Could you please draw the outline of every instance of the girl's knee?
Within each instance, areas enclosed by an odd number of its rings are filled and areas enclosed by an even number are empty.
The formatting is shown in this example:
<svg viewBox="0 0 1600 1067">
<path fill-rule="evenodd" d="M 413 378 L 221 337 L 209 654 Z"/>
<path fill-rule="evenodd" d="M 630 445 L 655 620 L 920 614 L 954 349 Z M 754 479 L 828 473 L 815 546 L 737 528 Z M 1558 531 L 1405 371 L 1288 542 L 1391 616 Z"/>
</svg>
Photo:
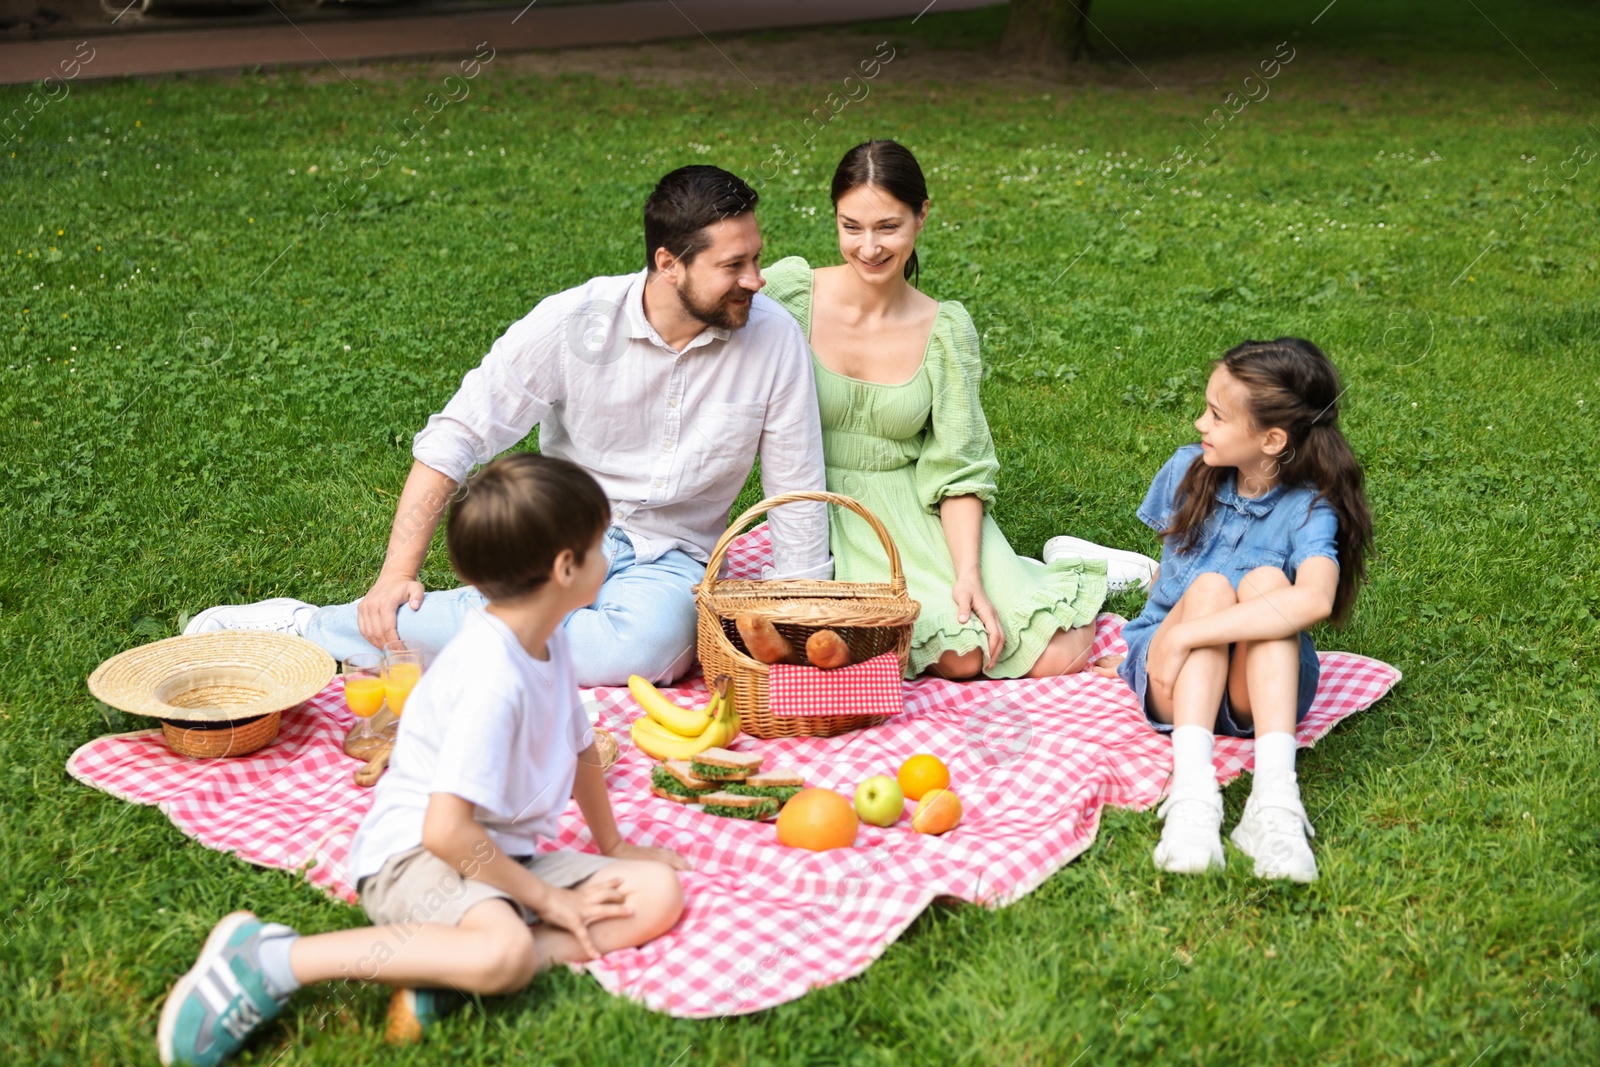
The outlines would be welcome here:
<svg viewBox="0 0 1600 1067">
<path fill-rule="evenodd" d="M 1273 591 L 1291 587 L 1292 583 L 1282 569 L 1272 566 L 1261 566 L 1250 571 L 1241 579 L 1237 592 L 1238 600 L 1248 600 Z"/>
<path fill-rule="evenodd" d="M 1232 584 L 1224 575 L 1214 572 L 1207 572 L 1199 575 L 1191 582 L 1183 598 L 1196 603 L 1200 607 L 1214 610 L 1229 606 L 1237 602 L 1238 595 Z"/>
</svg>

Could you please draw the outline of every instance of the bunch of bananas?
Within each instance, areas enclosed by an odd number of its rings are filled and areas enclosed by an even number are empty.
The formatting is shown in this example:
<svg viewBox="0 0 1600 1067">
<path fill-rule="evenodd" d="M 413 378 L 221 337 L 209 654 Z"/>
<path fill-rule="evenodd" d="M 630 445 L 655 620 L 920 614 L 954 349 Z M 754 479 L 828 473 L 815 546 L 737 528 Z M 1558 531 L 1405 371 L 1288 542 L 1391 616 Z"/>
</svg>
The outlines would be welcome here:
<svg viewBox="0 0 1600 1067">
<path fill-rule="evenodd" d="M 711 686 L 712 698 L 705 709 L 690 709 L 682 707 L 667 698 L 642 676 L 632 675 L 628 682 L 629 692 L 645 713 L 631 725 L 631 735 L 634 745 L 657 760 L 687 759 L 709 748 L 727 746 L 740 732 L 740 717 L 727 695 L 729 675 L 720 675 Z"/>
</svg>

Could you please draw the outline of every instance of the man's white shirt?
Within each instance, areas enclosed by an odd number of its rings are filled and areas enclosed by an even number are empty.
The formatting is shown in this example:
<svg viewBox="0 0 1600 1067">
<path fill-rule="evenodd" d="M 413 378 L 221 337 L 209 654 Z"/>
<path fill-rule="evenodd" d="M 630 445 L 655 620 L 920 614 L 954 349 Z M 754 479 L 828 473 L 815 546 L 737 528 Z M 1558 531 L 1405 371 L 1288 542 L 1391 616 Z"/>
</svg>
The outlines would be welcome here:
<svg viewBox="0 0 1600 1067">
<path fill-rule="evenodd" d="M 704 562 L 727 525 L 730 510 L 759 454 L 764 494 L 825 489 L 821 431 L 809 346 L 794 320 L 777 303 L 758 293 L 753 297 L 747 326 L 733 331 L 708 326 L 677 353 L 662 340 L 643 314 L 645 271 L 602 278 L 548 297 L 502 335 L 444 408 L 415 436 L 413 457 L 460 483 L 479 465 L 520 441 L 538 424 L 540 452 L 575 462 L 596 477 L 612 504 L 612 522 L 626 532 L 641 563 L 677 548 Z M 780 507 L 769 515 L 774 555 L 773 577 L 826 578 L 832 575 L 826 512 L 820 503 Z"/>
</svg>

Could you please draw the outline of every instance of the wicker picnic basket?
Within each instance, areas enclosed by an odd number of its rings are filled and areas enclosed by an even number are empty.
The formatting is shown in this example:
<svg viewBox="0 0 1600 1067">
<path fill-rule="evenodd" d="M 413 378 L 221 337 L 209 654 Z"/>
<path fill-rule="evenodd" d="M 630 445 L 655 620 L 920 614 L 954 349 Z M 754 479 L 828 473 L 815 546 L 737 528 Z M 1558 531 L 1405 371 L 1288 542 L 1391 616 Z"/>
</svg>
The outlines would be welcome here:
<svg viewBox="0 0 1600 1067">
<path fill-rule="evenodd" d="M 837 631 L 849 647 L 855 663 L 890 651 L 897 657 L 902 675 L 907 668 L 913 627 L 921 606 L 908 597 L 899 553 L 883 523 L 858 501 L 832 492 L 792 492 L 761 501 L 732 522 L 711 553 L 704 581 L 695 587 L 698 616 L 698 652 L 706 678 L 730 675 L 729 694 L 740 715 L 742 731 L 763 739 L 800 736 L 827 737 L 880 723 L 887 717 L 858 715 L 774 717 L 768 706 L 769 666 L 749 656 L 733 620 L 742 613 L 766 617 L 798 649 L 812 633 L 825 628 Z M 778 506 L 809 500 L 849 508 L 870 525 L 887 551 L 891 579 L 885 583 L 847 582 L 806 579 L 768 580 L 717 580 L 730 545 L 751 520 Z"/>
</svg>

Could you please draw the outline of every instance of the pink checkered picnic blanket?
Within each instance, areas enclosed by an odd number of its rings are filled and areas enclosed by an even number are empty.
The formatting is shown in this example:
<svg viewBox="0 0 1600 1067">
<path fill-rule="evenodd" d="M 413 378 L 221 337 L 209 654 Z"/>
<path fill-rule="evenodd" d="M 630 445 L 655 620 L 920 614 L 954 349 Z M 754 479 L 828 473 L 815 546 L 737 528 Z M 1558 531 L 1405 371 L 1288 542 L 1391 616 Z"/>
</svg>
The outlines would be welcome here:
<svg viewBox="0 0 1600 1067">
<path fill-rule="evenodd" d="M 677 1017 L 703 1017 L 746 1013 L 774 1006 L 862 972 L 932 900 L 946 896 L 997 907 L 1022 897 L 1091 845 L 1105 803 L 1141 811 L 1160 800 L 1170 769 L 1169 744 L 1149 728 L 1124 683 L 1084 674 L 1064 678 L 957 683 L 925 678 L 905 686 L 905 711 L 881 726 L 829 739 L 737 740 L 733 748 L 766 752 L 769 766 L 794 765 L 811 784 L 850 794 L 869 775 L 894 772 L 909 755 L 931 751 L 948 765 L 965 813 L 960 827 L 938 838 L 910 832 L 908 816 L 888 829 L 863 824 L 854 848 L 815 853 L 778 846 L 772 824 L 723 819 L 649 795 L 650 758 L 627 745 L 627 725 L 639 713 L 623 688 L 592 689 L 601 720 L 625 746 L 607 777 L 618 821 L 629 840 L 678 849 L 696 868 L 683 877 L 687 906 L 678 926 L 657 941 L 585 965 L 605 988 Z M 250 757 L 204 761 L 175 756 L 155 731 L 101 737 L 77 749 L 67 764 L 74 778 L 129 801 L 157 805 L 181 830 L 207 846 L 267 867 L 302 869 L 313 884 L 353 901 L 345 867 L 351 838 L 372 797 L 350 781 L 357 762 L 339 749 L 351 721 L 337 679 L 324 692 L 285 714 L 279 740 Z M 1335 651 L 1322 654 L 1322 683 L 1298 739 L 1308 747 L 1346 716 L 1368 707 L 1400 681 L 1400 671 L 1379 661 Z M 734 575 L 756 575 L 768 551 L 764 527 L 745 535 L 730 554 Z M 1251 767 L 1254 743 L 1219 737 L 1215 760 L 1226 781 Z M 572 805 L 551 848 L 591 849 L 588 833 Z M 1098 621 L 1094 655 L 1120 651 L 1120 618 L 1103 614 Z M 680 702 L 709 699 L 701 678 L 665 691 Z"/>
</svg>

